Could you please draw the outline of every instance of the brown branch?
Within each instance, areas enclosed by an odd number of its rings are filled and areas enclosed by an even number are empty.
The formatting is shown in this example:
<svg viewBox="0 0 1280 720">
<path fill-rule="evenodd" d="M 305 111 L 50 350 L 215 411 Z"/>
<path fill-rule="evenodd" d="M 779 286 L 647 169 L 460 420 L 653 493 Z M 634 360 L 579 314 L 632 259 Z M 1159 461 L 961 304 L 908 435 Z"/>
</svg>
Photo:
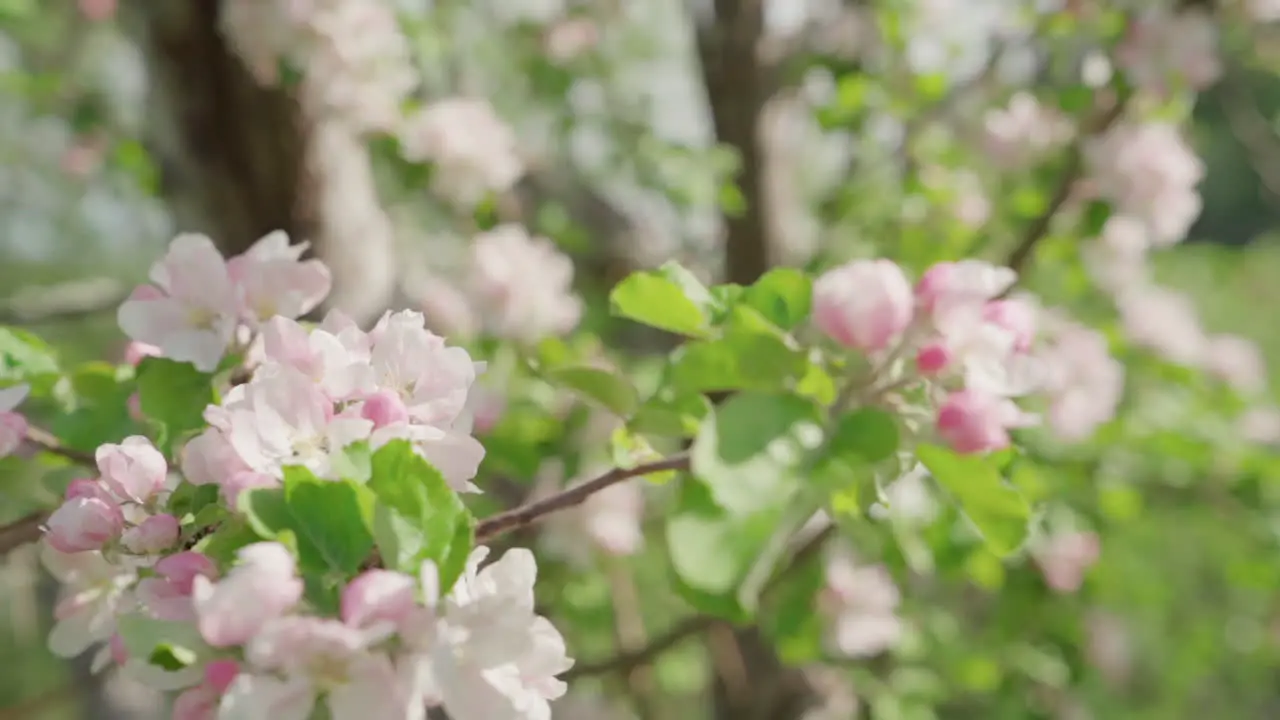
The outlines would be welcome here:
<svg viewBox="0 0 1280 720">
<path fill-rule="evenodd" d="M 688 454 L 681 454 L 653 462 L 639 465 L 632 468 L 615 468 L 593 479 L 565 490 L 554 495 L 502 513 L 488 517 L 479 522 L 476 531 L 476 542 L 486 542 L 506 533 L 531 524 L 546 515 L 573 507 L 582 503 L 592 495 L 610 486 L 631 478 L 673 470 L 688 470 L 690 460 Z"/>
<path fill-rule="evenodd" d="M 69 448 L 62 444 L 53 434 L 38 427 L 29 426 L 26 432 L 26 440 L 44 451 L 64 458 L 74 463 L 96 468 L 97 463 L 96 458 L 91 454 Z"/>
<path fill-rule="evenodd" d="M 20 519 L 0 528 L 0 556 L 3 556 L 21 546 L 38 541 L 43 534 L 42 527 L 49 516 L 49 511 L 38 511 L 29 514 Z"/>
<path fill-rule="evenodd" d="M 1124 111 L 1125 102 L 1117 101 L 1105 112 L 1101 114 L 1073 145 L 1066 164 L 1054 193 L 1043 212 L 1032 221 L 1023 232 L 1022 238 L 1005 260 L 1005 265 L 1021 275 L 1028 264 L 1037 246 L 1047 235 L 1054 218 L 1070 198 L 1073 187 L 1083 174 L 1085 169 L 1082 145 L 1086 138 L 1103 133 L 1117 121 Z"/>
</svg>

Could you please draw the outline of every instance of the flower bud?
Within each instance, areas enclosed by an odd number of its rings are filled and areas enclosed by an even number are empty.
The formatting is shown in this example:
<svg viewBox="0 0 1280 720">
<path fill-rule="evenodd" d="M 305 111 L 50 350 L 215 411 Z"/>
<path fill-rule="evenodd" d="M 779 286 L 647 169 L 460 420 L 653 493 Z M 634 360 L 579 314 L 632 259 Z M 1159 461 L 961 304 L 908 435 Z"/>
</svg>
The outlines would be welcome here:
<svg viewBox="0 0 1280 720">
<path fill-rule="evenodd" d="M 0 457 L 8 456 L 17 450 L 25 439 L 28 428 L 28 423 L 24 415 L 16 412 L 0 412 Z"/>
<path fill-rule="evenodd" d="M 235 660 L 224 659 L 212 661 L 206 665 L 204 682 L 220 693 L 225 692 L 240 672 L 239 665 Z"/>
<path fill-rule="evenodd" d="M 101 549 L 107 543 L 115 539 L 122 532 L 124 524 L 123 514 L 118 506 L 100 497 L 90 496 L 76 496 L 65 501 L 49 518 L 45 538 L 54 549 L 64 553 L 76 553 Z"/>
<path fill-rule="evenodd" d="M 140 524 L 124 533 L 122 543 L 126 549 L 136 554 L 156 554 L 168 549 L 176 543 L 179 537 L 180 531 L 179 521 L 173 515 L 165 514 L 158 514 L 148 518 Z"/>
<path fill-rule="evenodd" d="M 145 357 L 157 357 L 162 355 L 161 349 L 156 346 L 136 341 L 131 341 L 126 347 L 124 354 L 125 363 L 136 367 Z"/>
<path fill-rule="evenodd" d="M 917 352 L 916 363 L 918 371 L 924 376 L 934 376 L 946 369 L 951 363 L 953 359 L 953 353 L 943 341 L 933 341 L 921 347 Z"/>
<path fill-rule="evenodd" d="M 1009 445 L 1010 439 L 1007 429 L 1010 418 L 1009 401 L 1004 398 L 979 392 L 971 388 L 950 394 L 938 411 L 937 424 L 938 432 L 956 452 L 967 454 L 980 453 L 1001 449 Z"/>
<path fill-rule="evenodd" d="M 843 346 L 869 352 L 885 350 L 897 340 L 912 320 L 914 302 L 910 285 L 899 267 L 889 260 L 862 260 L 848 263 L 825 273 L 815 281 L 813 293 L 813 321 L 821 331 Z"/>
<path fill-rule="evenodd" d="M 105 444 L 99 447 L 96 453 L 97 464 L 104 483 L 119 499 L 145 503 L 164 487 L 168 468 L 164 457 L 144 436 L 132 436 L 117 444 Z"/>
<path fill-rule="evenodd" d="M 361 410 L 361 416 L 374 423 L 375 428 L 380 428 L 395 424 L 407 422 L 410 418 L 406 405 L 397 393 L 385 390 L 372 395 L 364 401 Z"/>
<path fill-rule="evenodd" d="M 341 599 L 341 617 L 346 624 L 358 627 L 365 627 L 378 622 L 400 623 L 415 607 L 415 582 L 410 576 L 396 572 L 376 569 L 368 571 L 353 579 L 343 591 Z"/>
<path fill-rule="evenodd" d="M 195 577 L 202 576 L 209 578 L 216 578 L 218 574 L 217 566 L 211 559 L 201 553 L 193 551 L 185 551 L 162 558 L 155 565 L 155 570 L 183 593 L 190 594 Z"/>
</svg>

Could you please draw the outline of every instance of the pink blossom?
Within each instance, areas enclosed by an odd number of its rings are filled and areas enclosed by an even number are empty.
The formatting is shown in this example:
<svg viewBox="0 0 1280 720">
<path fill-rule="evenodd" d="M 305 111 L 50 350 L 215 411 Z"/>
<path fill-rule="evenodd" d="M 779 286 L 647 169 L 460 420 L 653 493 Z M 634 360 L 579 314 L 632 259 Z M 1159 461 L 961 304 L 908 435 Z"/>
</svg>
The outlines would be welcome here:
<svg viewBox="0 0 1280 720">
<path fill-rule="evenodd" d="M 1154 93 L 1165 94 L 1176 84 L 1200 91 L 1218 79 L 1222 71 L 1218 54 L 1217 25 L 1211 16 L 1197 9 L 1176 12 L 1162 11 L 1151 12 L 1129 24 L 1127 36 L 1116 50 L 1116 57 L 1119 65 L 1137 86 Z"/>
<path fill-rule="evenodd" d="M 1106 338 L 1096 331 L 1073 322 L 1064 322 L 1053 332 L 1053 340 L 1039 354 L 1047 370 L 1043 391 L 1050 403 L 1047 415 L 1049 428 L 1062 439 L 1077 442 L 1086 439 L 1097 426 L 1110 420 L 1114 415 L 1123 393 L 1124 379 L 1124 366 L 1111 356 Z"/>
<path fill-rule="evenodd" d="M 133 366 L 137 366 L 144 358 L 161 356 L 163 352 L 162 349 L 156 346 L 136 341 L 132 341 L 127 344 L 124 353 L 124 359 L 126 363 Z"/>
<path fill-rule="evenodd" d="M 172 717 L 173 720 L 215 720 L 218 716 L 218 707 L 223 695 L 233 682 L 240 672 L 239 664 L 232 660 L 214 660 L 205 667 L 204 678 L 200 685 L 186 690 L 175 698 Z"/>
<path fill-rule="evenodd" d="M 1046 583 L 1056 592 L 1066 594 L 1078 591 L 1083 582 L 1086 571 L 1097 561 L 1100 551 L 1099 538 L 1093 533 L 1081 532 L 1060 533 L 1049 537 L 1033 555 L 1043 572 Z"/>
<path fill-rule="evenodd" d="M 201 574 L 193 579 L 192 594 L 199 630 L 206 642 L 215 647 L 228 647 L 242 644 L 252 638 L 270 621 L 282 615 L 300 601 L 303 590 L 303 583 L 295 574 L 295 560 L 286 548 L 278 543 L 264 542 L 247 546 L 238 552 L 239 562 L 224 579 L 214 583 Z"/>
<path fill-rule="evenodd" d="M 18 449 L 26 438 L 28 426 L 25 416 L 14 410 L 25 400 L 29 393 L 29 386 L 24 384 L 0 389 L 0 457 L 8 456 Z"/>
<path fill-rule="evenodd" d="M 45 543 L 41 555 L 42 562 L 52 575 L 63 583 L 59 601 L 54 609 L 55 625 L 48 639 L 48 646 L 55 656 L 66 658 L 76 657 L 92 646 L 109 640 L 116 633 L 116 620 L 121 611 L 129 605 L 129 588 L 138 580 L 135 571 L 117 564 L 108 563 L 100 552 L 63 553 L 49 543 Z"/>
<path fill-rule="evenodd" d="M 416 162 L 432 162 L 435 168 L 432 182 L 434 191 L 460 206 L 474 206 L 490 192 L 502 192 L 512 187 L 524 172 L 515 134 L 485 100 L 466 98 L 451 98 L 435 102 L 407 119 L 398 133 L 404 158 Z"/>
<path fill-rule="evenodd" d="M 82 16 L 91 21 L 103 21 L 111 19 L 114 15 L 117 9 L 117 4 L 118 0 L 79 0 L 79 9 Z"/>
<path fill-rule="evenodd" d="M 121 538 L 122 545 L 131 552 L 142 555 L 156 554 L 171 548 L 179 538 L 180 528 L 178 519 L 171 514 L 157 514 L 148 518 L 140 524 L 126 531 Z"/>
<path fill-rule="evenodd" d="M 95 454 L 102 481 L 119 500 L 145 504 L 164 488 L 168 472 L 167 462 L 162 454 L 144 436 L 131 436 L 119 444 L 105 444 L 99 447 Z"/>
<path fill-rule="evenodd" d="M 1256 344 L 1245 338 L 1232 335 L 1217 335 L 1209 338 L 1204 360 L 1206 370 L 1230 385 L 1243 394 L 1255 394 L 1265 390 L 1267 383 L 1267 369 L 1265 360 Z"/>
<path fill-rule="evenodd" d="M 301 256 L 310 245 L 306 242 L 291 246 L 287 234 L 282 231 L 275 231 L 263 237 L 242 254 L 227 261 L 227 273 L 237 288 L 244 319 L 254 326 L 277 316 L 294 319 L 314 309 L 330 292 L 332 280 L 328 269 L 319 259 L 301 260 Z"/>
<path fill-rule="evenodd" d="M 1002 449 L 1010 444 L 1008 429 L 1016 423 L 1020 411 L 1007 399 L 972 389 L 966 389 L 949 394 L 938 410 L 937 423 L 938 432 L 955 451 L 966 454 L 981 453 Z"/>
<path fill-rule="evenodd" d="M 197 576 L 212 580 L 218 577 L 217 566 L 207 557 L 197 552 L 185 551 L 159 559 L 154 567 L 159 577 L 144 578 L 137 587 L 138 598 L 149 611 L 160 619 L 184 622 L 194 621 L 196 617 L 192 597 L 193 587 Z"/>
<path fill-rule="evenodd" d="M 280 618 L 269 623 L 248 644 L 246 655 L 249 665 L 228 687 L 221 705 L 222 715 L 238 717 L 308 717 L 319 695 L 325 692 L 330 713 L 335 720 L 360 720 L 366 718 L 411 718 L 412 698 L 388 656 L 368 650 L 369 638 L 362 631 L 334 620 L 296 616 Z"/>
<path fill-rule="evenodd" d="M 886 260 L 863 260 L 848 263 L 825 273 L 815 281 L 813 292 L 813 321 L 820 330 L 841 345 L 868 352 L 884 351 L 898 340 L 912 320 L 913 302 L 911 287 L 898 265 Z"/>
<path fill-rule="evenodd" d="M 938 263 L 926 270 L 917 283 L 914 291 L 916 299 L 922 309 L 931 315 L 950 313 L 958 307 L 981 305 L 996 298 L 1011 287 L 1016 279 L 1016 273 L 1007 268 L 976 260 Z"/>
<path fill-rule="evenodd" d="M 153 285 L 140 287 L 119 309 L 118 320 L 121 328 L 132 340 L 160 347 L 165 356 L 174 360 L 190 362 L 203 371 L 214 371 L 232 339 L 237 325 L 238 307 L 236 293 L 225 262 L 211 240 L 203 235 L 183 234 L 173 240 L 165 257 L 152 266 L 150 276 Z"/>
<path fill-rule="evenodd" d="M 582 301 L 572 290 L 573 262 L 547 238 L 531 237 L 521 225 L 507 224 L 476 236 L 471 245 L 472 262 L 470 287 L 484 324 L 496 337 L 531 343 L 547 337 L 568 334 L 578 323 L 582 314 Z"/>
<path fill-rule="evenodd" d="M 274 317 L 263 326 L 263 349 L 267 360 L 292 367 L 316 382 L 333 401 L 342 401 L 354 398 L 374 390 L 373 370 L 369 367 L 367 340 L 358 328 L 346 326 L 347 318 L 335 312 L 326 316 L 326 325 L 309 331 L 293 320 L 282 317 Z"/>
<path fill-rule="evenodd" d="M 1035 307 L 1022 298 L 1005 299 L 988 302 L 984 307 L 983 316 L 985 320 L 1009 332 L 1012 336 L 1015 351 L 1022 352 L 1029 350 L 1036 336 L 1036 324 L 1037 312 Z"/>
<path fill-rule="evenodd" d="M 79 494 L 69 497 L 49 518 L 46 524 L 45 540 L 48 544 L 63 553 L 77 553 L 100 549 L 107 543 L 114 541 L 124 530 L 124 515 L 114 499 L 103 491 L 96 494 Z"/>
<path fill-rule="evenodd" d="M 1172 362 L 1193 367 L 1201 366 L 1208 343 L 1195 307 L 1187 296 L 1171 290 L 1154 286 L 1140 286 L 1126 289 L 1117 299 L 1117 306 L 1125 332 L 1134 344 L 1151 350 Z"/>
<path fill-rule="evenodd" d="M 376 623 L 389 623 L 397 625 L 404 621 L 416 606 L 416 583 L 413 578 L 402 573 L 376 569 L 367 571 L 351 581 L 343 591 L 341 599 L 341 616 L 344 622 L 355 627 L 367 627 Z"/>
<path fill-rule="evenodd" d="M 248 470 L 248 466 L 239 456 L 222 431 L 216 428 L 206 430 L 186 443 L 180 454 L 180 462 L 183 475 L 187 482 L 197 485 L 213 484 L 220 485 L 225 478 L 239 471 Z"/>
<path fill-rule="evenodd" d="M 398 393 L 384 390 L 373 394 L 364 400 L 361 406 L 361 415 L 372 422 L 375 428 L 379 428 L 396 423 L 406 423 L 410 420 L 408 410 Z"/>
<path fill-rule="evenodd" d="M 858 566 L 848 550 L 838 550 L 829 554 L 826 565 L 826 585 L 820 606 L 823 611 L 834 623 L 832 640 L 836 650 L 845 657 L 867 657 L 877 655 L 893 647 L 899 642 L 904 627 L 896 612 L 900 599 L 900 594 L 892 578 L 883 566 Z"/>
<path fill-rule="evenodd" d="M 1028 92 L 1017 92 L 1010 99 L 1006 107 L 989 110 L 984 118 L 985 146 L 989 156 L 1004 168 L 1022 168 L 1066 142 L 1073 134 L 1073 129 L 1067 119 L 1053 109 L 1041 103 Z"/>
<path fill-rule="evenodd" d="M 1183 138 L 1175 125 L 1164 122 L 1122 123 L 1086 143 L 1085 154 L 1091 177 L 1103 198 L 1112 201 L 1117 212 L 1142 222 L 1147 229 L 1149 241 L 1155 246 L 1169 246 L 1182 240 L 1201 211 L 1202 203 L 1197 188 L 1206 171 L 1203 163 Z"/>
</svg>

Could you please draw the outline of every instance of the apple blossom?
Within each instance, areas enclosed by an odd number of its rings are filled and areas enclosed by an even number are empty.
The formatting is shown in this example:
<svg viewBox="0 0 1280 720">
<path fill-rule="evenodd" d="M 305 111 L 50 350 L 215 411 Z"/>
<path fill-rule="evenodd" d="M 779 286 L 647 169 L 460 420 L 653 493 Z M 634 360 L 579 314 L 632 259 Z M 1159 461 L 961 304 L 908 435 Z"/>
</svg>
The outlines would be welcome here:
<svg viewBox="0 0 1280 720">
<path fill-rule="evenodd" d="M 859 566 L 848 551 L 839 549 L 829 553 L 825 565 L 826 584 L 821 606 L 833 623 L 831 641 L 836 651 L 847 657 L 867 657 L 877 655 L 893 647 L 899 642 L 903 629 L 902 620 L 895 614 L 900 601 L 900 594 L 892 578 L 884 566 Z"/>
<path fill-rule="evenodd" d="M 183 233 L 173 240 L 165 257 L 152 266 L 150 274 L 151 285 L 139 287 L 118 311 L 118 322 L 130 339 L 161 348 L 166 358 L 194 363 L 199 370 L 210 371 L 216 367 L 234 336 L 239 313 L 236 291 L 228 272 L 226 262 L 207 236 Z"/>
<path fill-rule="evenodd" d="M 8 456 L 18 449 L 26 438 L 28 426 L 25 418 L 22 414 L 15 412 L 15 408 L 23 402 L 29 393 L 29 387 L 25 385 L 16 385 L 11 387 L 0 389 L 0 457 Z"/>
<path fill-rule="evenodd" d="M 868 352 L 884 351 L 900 338 L 912 319 L 912 289 L 898 265 L 886 260 L 863 260 L 848 263 L 825 273 L 815 281 L 813 291 L 813 320 L 816 326 L 829 337 L 844 346 Z"/>
<path fill-rule="evenodd" d="M 168 467 L 164 456 L 152 445 L 150 440 L 141 436 L 132 436 L 117 444 L 104 444 L 97 449 L 95 456 L 103 484 L 121 501 L 145 504 L 163 490 L 167 479 Z"/>
<path fill-rule="evenodd" d="M 524 173 L 524 166 L 519 154 L 515 135 L 487 101 L 461 97 L 440 100 L 430 104 L 405 120 L 398 134 L 404 158 L 412 161 L 432 163 L 434 167 L 432 185 L 435 192 L 461 206 L 473 206 L 482 200 L 487 193 L 504 191 L 512 187 Z"/>
<path fill-rule="evenodd" d="M 1005 448 L 1011 441 L 1007 430 L 1020 424 L 1021 413 L 1013 403 L 1005 398 L 972 389 L 966 389 L 948 395 L 938 410 L 937 421 L 938 432 L 955 451 L 962 453 L 982 453 Z"/>
<path fill-rule="evenodd" d="M 1047 417 L 1048 425 L 1059 438 L 1070 441 L 1084 440 L 1100 425 L 1113 417 L 1123 392 L 1124 368 L 1110 353 L 1106 339 L 1102 334 L 1073 322 L 1060 321 L 1052 333 L 1053 339 L 1038 354 L 1046 369 L 1046 381 L 1042 390 L 1049 402 Z"/>
<path fill-rule="evenodd" d="M 152 516 L 125 532 L 121 538 L 122 545 L 131 552 L 137 554 L 156 554 L 171 548 L 179 539 L 180 527 L 177 517 L 167 514 L 158 514 Z"/>
<path fill-rule="evenodd" d="M 530 237 L 523 227 L 516 225 L 502 225 L 476 237 L 472 244 L 472 266 L 470 284 L 475 300 L 479 304 L 483 320 L 495 336 L 526 342 L 534 342 L 545 337 L 566 334 L 577 325 L 582 313 L 582 302 L 572 291 L 573 263 L 547 239 Z"/>
<path fill-rule="evenodd" d="M 124 516 L 116 502 L 104 490 L 97 494 L 81 494 L 68 498 L 46 521 L 46 539 L 50 546 L 64 553 L 78 553 L 101 549 L 106 544 L 119 538 L 124 529 Z"/>
<path fill-rule="evenodd" d="M 1034 556 L 1044 575 L 1045 581 L 1056 593 L 1072 593 L 1077 591 L 1083 583 L 1085 571 L 1097 561 L 1100 550 L 1099 539 L 1094 533 L 1072 532 L 1051 535 L 1034 551 Z"/>
<path fill-rule="evenodd" d="M 109 641 L 116 631 L 118 617 L 134 605 L 131 589 L 137 578 L 136 571 L 122 565 L 109 562 L 98 552 L 64 553 L 46 543 L 41 552 L 42 563 L 54 577 L 63 583 L 60 599 L 54 610 L 55 625 L 48 637 L 49 650 L 56 656 L 70 658 L 78 656 L 93 645 Z M 110 647 L 103 647 L 104 659 L 110 658 Z"/>
<path fill-rule="evenodd" d="M 308 242 L 290 246 L 287 234 L 282 231 L 275 231 L 263 237 L 242 254 L 227 261 L 227 272 L 236 288 L 243 319 L 252 326 L 268 321 L 275 317 L 294 319 L 314 309 L 329 293 L 331 286 L 330 271 L 317 259 L 301 260 L 301 255 L 310 247 Z"/>
<path fill-rule="evenodd" d="M 243 547 L 238 553 L 239 562 L 226 577 L 214 583 L 202 574 L 193 578 L 192 596 L 200 632 L 206 642 L 215 647 L 225 647 L 243 644 L 258 633 L 268 622 L 282 615 L 300 601 L 303 589 L 301 580 L 294 576 L 295 562 L 288 550 L 278 543 L 264 542 Z"/>
<path fill-rule="evenodd" d="M 1169 246 L 1182 240 L 1201 211 L 1202 203 L 1197 188 L 1205 173 L 1205 166 L 1183 139 L 1177 127 L 1165 122 L 1127 123 L 1115 125 L 1101 136 L 1091 139 L 1085 146 L 1086 159 L 1100 196 L 1114 204 L 1116 211 L 1142 221 L 1147 227 L 1152 245 Z"/>
</svg>

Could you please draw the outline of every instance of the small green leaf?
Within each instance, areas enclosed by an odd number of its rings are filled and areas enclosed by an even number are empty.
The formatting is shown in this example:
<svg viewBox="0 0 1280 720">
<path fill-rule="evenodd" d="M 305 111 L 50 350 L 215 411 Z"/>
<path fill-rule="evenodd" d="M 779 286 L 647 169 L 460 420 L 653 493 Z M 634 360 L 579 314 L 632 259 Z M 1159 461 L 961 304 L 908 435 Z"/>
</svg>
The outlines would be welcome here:
<svg viewBox="0 0 1280 720">
<path fill-rule="evenodd" d="M 463 571 L 473 543 L 474 520 L 457 494 L 435 468 L 415 452 L 407 441 L 395 440 L 373 453 L 372 476 L 368 486 L 378 498 L 379 506 L 374 513 L 374 534 L 386 567 L 416 574 L 424 560 L 432 560 L 437 564 L 440 576 L 441 592 L 446 592 Z"/>
<path fill-rule="evenodd" d="M 140 613 L 129 613 L 119 617 L 117 623 L 117 631 L 125 648 L 131 657 L 150 658 L 159 650 L 164 654 L 163 648 L 179 648 L 178 653 L 181 657 L 195 657 L 209 650 L 194 623 L 159 620 Z"/>
<path fill-rule="evenodd" d="M 197 661 L 198 655 L 190 649 L 169 643 L 165 643 L 155 647 L 148 659 L 149 664 L 159 667 L 167 671 L 174 672 L 189 667 Z"/>
<path fill-rule="evenodd" d="M 367 488 L 352 481 L 327 481 L 319 479 L 303 467 L 287 467 L 283 488 L 257 488 L 240 493 L 238 504 L 249 525 L 260 537 L 290 543 L 285 539 L 291 536 L 299 557 L 299 565 L 304 573 L 323 573 L 329 571 L 350 575 L 370 556 L 374 542 L 369 528 L 373 514 L 372 497 Z"/>
<path fill-rule="evenodd" d="M 801 271 L 793 268 L 777 268 L 768 272 L 745 290 L 743 299 L 750 306 L 779 327 L 788 330 L 800 324 L 809 316 L 811 305 L 812 283 L 809 277 Z"/>
<path fill-rule="evenodd" d="M 361 441 L 350 444 L 341 451 L 334 454 L 332 462 L 334 471 L 339 477 L 362 483 L 367 482 L 371 476 L 371 461 L 372 451 L 368 441 Z"/>
<path fill-rule="evenodd" d="M 610 294 L 610 306 L 613 314 L 664 330 L 694 337 L 704 337 L 708 334 L 710 316 L 713 300 L 708 290 L 691 275 L 677 264 L 669 263 L 658 270 L 633 273 L 618 284 Z"/>
<path fill-rule="evenodd" d="M 797 396 L 751 393 L 740 393 L 716 408 L 712 416 L 705 420 L 692 448 L 692 472 L 707 487 L 714 501 L 731 515 L 745 515 L 783 504 L 799 486 L 795 473 L 806 460 L 806 454 L 821 443 L 820 411 L 815 405 Z"/>
<path fill-rule="evenodd" d="M 31 383 L 33 394 L 39 395 L 48 391 L 56 380 L 59 372 L 59 365 L 54 349 L 33 333 L 18 328 L 0 327 L 0 385 L 9 385 L 19 382 Z"/>
<path fill-rule="evenodd" d="M 665 388 L 645 402 L 638 410 L 630 423 L 634 432 L 659 436 L 690 437 L 697 433 L 701 422 L 711 411 L 711 404 L 705 396 L 698 392 L 677 393 L 673 388 Z"/>
<path fill-rule="evenodd" d="M 989 547 L 998 554 L 1007 555 L 1017 550 L 1026 538 L 1031 511 L 1029 506 L 1021 494 L 1004 480 L 990 458 L 974 455 L 959 455 L 948 449 L 932 445 L 921 445 L 916 450 L 919 459 L 934 477 L 958 502 L 965 513 L 982 534 Z"/>
<path fill-rule="evenodd" d="M 138 366 L 138 388 L 141 410 L 149 418 L 161 424 L 164 430 L 161 444 L 166 451 L 185 434 L 204 427 L 203 413 L 207 407 L 215 401 L 211 375 L 199 371 L 191 364 L 158 357 L 147 357 Z"/>
<path fill-rule="evenodd" d="M 834 429 L 830 442 L 830 453 L 841 456 L 853 456 L 867 463 L 878 463 L 891 457 L 896 453 L 900 440 L 899 428 L 894 416 L 880 409 L 867 407 L 842 416 Z"/>
<path fill-rule="evenodd" d="M 638 403 L 637 391 L 627 378 L 616 373 L 601 369 L 587 366 L 572 366 L 557 368 L 548 372 L 548 379 L 555 384 L 562 386 L 597 403 L 621 417 L 628 417 L 634 412 Z"/>
</svg>

